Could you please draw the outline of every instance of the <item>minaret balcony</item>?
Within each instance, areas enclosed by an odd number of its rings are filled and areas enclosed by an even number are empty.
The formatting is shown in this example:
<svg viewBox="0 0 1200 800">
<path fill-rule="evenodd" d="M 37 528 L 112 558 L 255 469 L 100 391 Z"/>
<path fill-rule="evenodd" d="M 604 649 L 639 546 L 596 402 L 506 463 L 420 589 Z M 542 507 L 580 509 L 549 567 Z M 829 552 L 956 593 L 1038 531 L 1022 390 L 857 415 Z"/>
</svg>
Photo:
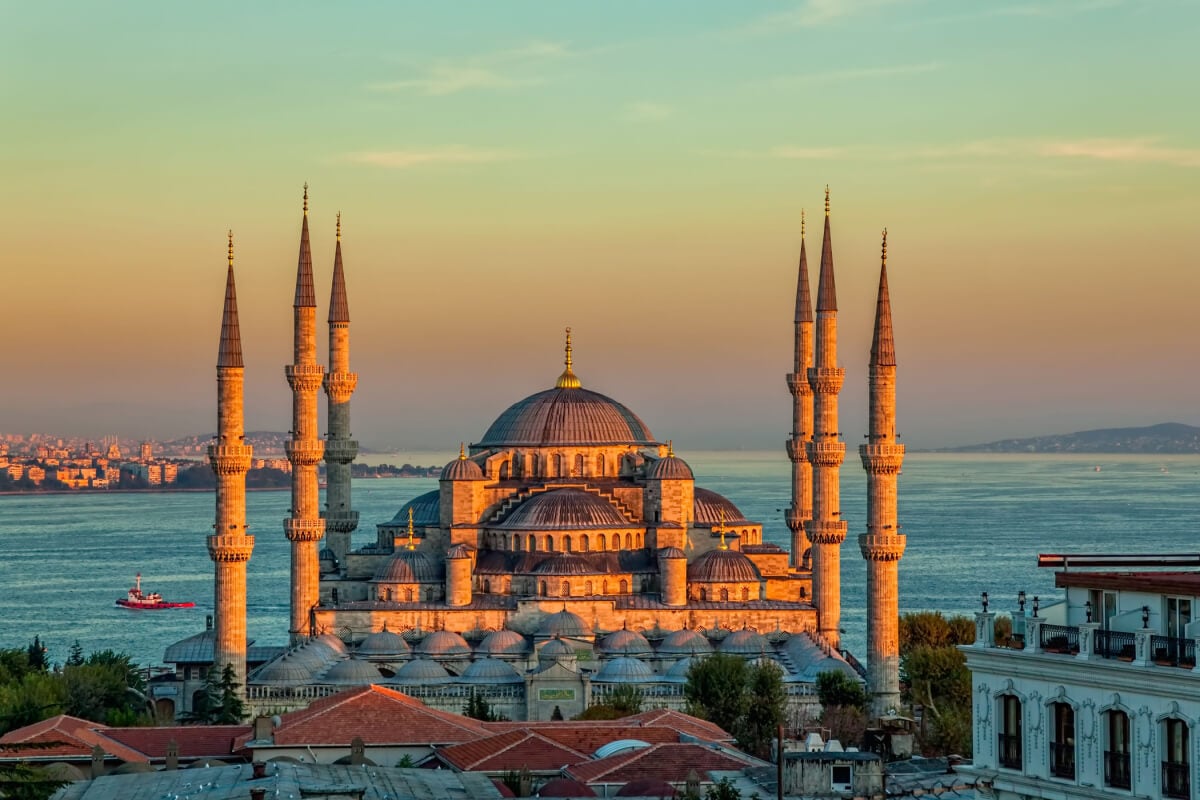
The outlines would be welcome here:
<svg viewBox="0 0 1200 800">
<path fill-rule="evenodd" d="M 865 470 L 878 474 L 897 474 L 901 468 L 905 452 L 905 446 L 901 444 L 891 443 L 860 444 L 859 450 L 861 459 Z"/>
<path fill-rule="evenodd" d="M 815 545 L 840 545 L 846 537 L 848 527 L 846 522 L 838 520 L 820 520 L 814 519 L 806 522 L 805 529 L 811 542 Z"/>
<path fill-rule="evenodd" d="M 825 394 L 836 394 L 840 392 L 844 382 L 845 368 L 827 367 L 816 367 L 808 369 L 807 379 L 814 392 Z"/>
<path fill-rule="evenodd" d="M 219 535 L 209 535 L 207 545 L 210 557 L 215 562 L 233 563 L 249 561 L 254 547 L 254 537 L 242 534 L 223 534 Z"/>
<path fill-rule="evenodd" d="M 220 475 L 242 474 L 248 471 L 252 458 L 253 448 L 249 445 L 208 445 L 208 456 L 214 472 Z"/>
<path fill-rule="evenodd" d="M 325 442 L 318 440 L 289 440 L 284 445 L 285 453 L 289 461 L 296 466 L 313 466 L 320 462 L 325 450 Z"/>
<path fill-rule="evenodd" d="M 903 554 L 906 546 L 906 536 L 902 534 L 868 533 L 859 535 L 858 540 L 861 553 L 864 559 L 870 561 L 899 561 Z"/>
<path fill-rule="evenodd" d="M 812 389 L 808 381 L 807 375 L 793 373 L 789 373 L 786 377 L 789 392 L 794 396 L 808 396 L 812 394 Z"/>
<path fill-rule="evenodd" d="M 807 440 L 794 437 L 786 441 L 786 449 L 790 460 L 794 462 L 805 462 L 808 460 L 807 447 Z"/>
<path fill-rule="evenodd" d="M 358 453 L 358 444 L 357 440 L 329 438 L 325 441 L 324 458 L 327 463 L 349 464 L 355 459 Z"/>
<path fill-rule="evenodd" d="M 343 403 L 348 401 L 356 388 L 358 377 L 356 373 L 346 372 L 330 372 L 324 376 L 323 383 L 326 392 L 332 401 L 336 403 Z"/>
<path fill-rule="evenodd" d="M 322 385 L 325 369 L 321 364 L 293 364 L 285 366 L 285 374 L 289 384 L 294 391 L 303 392 L 316 392 Z"/>
<path fill-rule="evenodd" d="M 288 518 L 284 520 L 285 537 L 292 541 L 319 541 L 324 535 L 326 522 L 322 519 L 304 519 Z"/>
<path fill-rule="evenodd" d="M 818 467 L 838 467 L 843 463 L 845 452 L 845 442 L 836 441 L 811 441 L 807 443 L 808 460 Z"/>
<path fill-rule="evenodd" d="M 325 522 L 325 532 L 344 533 L 351 533 L 358 527 L 360 512 L 355 510 L 326 510 L 321 515 Z"/>
</svg>

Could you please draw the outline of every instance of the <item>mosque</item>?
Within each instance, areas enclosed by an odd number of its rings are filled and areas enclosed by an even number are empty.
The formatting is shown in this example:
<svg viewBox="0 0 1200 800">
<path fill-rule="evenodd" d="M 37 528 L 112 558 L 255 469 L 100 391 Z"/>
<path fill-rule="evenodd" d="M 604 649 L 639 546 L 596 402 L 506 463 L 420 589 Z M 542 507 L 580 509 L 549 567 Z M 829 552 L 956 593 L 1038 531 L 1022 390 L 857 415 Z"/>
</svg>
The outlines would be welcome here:
<svg viewBox="0 0 1200 800">
<path fill-rule="evenodd" d="M 171 681 L 154 689 L 164 714 L 187 712 L 208 665 L 232 665 L 252 709 L 276 714 L 353 685 L 385 682 L 436 707 L 459 711 L 476 692 L 512 720 L 577 714 L 621 684 L 636 684 L 655 705 L 682 709 L 687 666 L 713 650 L 773 660 L 782 667 L 793 711 L 815 704 L 815 674 L 833 668 L 858 676 L 857 663 L 839 648 L 841 544 L 848 533 L 840 514 L 839 474 L 846 446 L 839 438 L 838 399 L 845 374 L 837 358 L 837 306 L 828 191 L 814 316 L 802 222 L 795 313 L 795 359 L 786 381 L 793 398 L 793 427 L 786 449 L 792 464 L 792 501 L 786 513 L 791 548 L 764 543 L 762 523 L 748 520 L 731 500 L 698 485 L 688 464 L 626 405 L 584 386 L 575 369 L 571 330 L 567 329 L 564 364 L 553 385 L 510 405 L 441 472 L 438 489 L 412 499 L 362 547 L 351 546 L 360 517 L 353 507 L 349 466 L 358 452 L 350 437 L 350 401 L 358 379 L 350 368 L 350 317 L 338 220 L 328 317 L 328 371 L 317 361 L 317 301 L 313 273 L 306 186 L 294 302 L 294 361 L 284 369 L 293 394 L 291 511 L 282 528 L 291 545 L 289 647 L 247 648 L 245 568 L 255 541 L 245 530 L 245 475 L 253 453 L 243 439 L 243 364 L 230 237 L 225 301 L 218 357 L 218 435 L 208 454 L 217 478 L 216 523 L 207 544 L 215 569 L 213 626 L 168 648 L 164 660 L 177 666 Z M 868 589 L 868 686 L 877 715 L 899 707 L 897 565 L 906 543 L 896 521 L 896 480 L 905 450 L 895 439 L 895 359 L 887 282 L 885 230 L 870 371 L 870 434 L 859 452 L 868 476 L 868 526 L 859 539 Z M 318 435 L 317 392 L 328 396 L 326 435 Z M 324 509 L 320 505 L 317 467 L 324 460 L 327 480 Z"/>
</svg>

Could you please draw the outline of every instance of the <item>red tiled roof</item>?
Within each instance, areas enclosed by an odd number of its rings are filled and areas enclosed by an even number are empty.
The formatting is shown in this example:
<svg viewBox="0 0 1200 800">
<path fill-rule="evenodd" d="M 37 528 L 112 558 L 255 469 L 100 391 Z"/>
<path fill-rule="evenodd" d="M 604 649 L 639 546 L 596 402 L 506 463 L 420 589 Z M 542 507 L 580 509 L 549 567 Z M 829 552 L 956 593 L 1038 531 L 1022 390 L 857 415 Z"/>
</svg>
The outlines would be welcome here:
<svg viewBox="0 0 1200 800">
<path fill-rule="evenodd" d="M 671 727 L 679 732 L 710 741 L 733 741 L 734 737 L 723 729 L 713 723 L 693 716 L 669 709 L 654 709 L 627 717 L 622 720 L 626 722 L 636 720 L 643 725 L 650 725 Z"/>
<path fill-rule="evenodd" d="M 599 783 L 622 784 L 633 780 L 648 778 L 675 783 L 685 781 L 689 771 L 695 769 L 702 777 L 714 771 L 740 770 L 748 766 L 762 764 L 749 756 L 736 755 L 732 752 L 698 744 L 684 743 L 668 743 L 616 754 L 608 758 L 585 762 L 568 767 L 564 772 L 567 776 L 589 784 Z"/>
<path fill-rule="evenodd" d="M 419 701 L 394 690 L 377 685 L 369 685 L 348 690 L 313 702 L 308 708 L 282 715 L 281 724 L 272 730 L 275 745 L 324 745 L 347 744 L 357 735 L 368 745 L 429 744 L 451 744 L 471 741 L 491 734 L 478 721 L 452 713 L 431 709 Z M 242 748 L 250 739 L 253 733 L 240 736 L 235 746 Z"/>
<path fill-rule="evenodd" d="M 586 785 L 566 778 L 559 778 L 550 781 L 538 789 L 538 796 L 548 798 L 563 798 L 596 797 L 596 793 Z"/>
<path fill-rule="evenodd" d="M 533 771 L 557 770 L 565 765 L 588 759 L 588 753 L 569 748 L 535 731 L 519 729 L 440 749 L 438 757 L 453 767 L 462 771 L 494 771 L 527 768 Z"/>
<path fill-rule="evenodd" d="M 65 757 L 90 758 L 93 746 L 100 745 L 107 754 L 126 762 L 145 762 L 149 760 L 145 755 L 119 742 L 109 739 L 101 732 L 108 730 L 101 724 L 65 715 L 58 715 L 31 725 L 10 731 L 0 738 L 0 744 L 54 744 L 45 748 L 22 748 L 5 750 L 2 755 L 5 760 L 44 760 L 50 758 L 60 759 Z"/>
<path fill-rule="evenodd" d="M 153 759 L 166 758 L 169 741 L 174 740 L 178 746 L 178 755 L 185 759 L 212 757 L 220 758 L 229 756 L 235 752 L 234 743 L 240 737 L 252 732 L 251 726 L 244 725 L 184 726 L 130 728 L 105 728 L 102 733 L 105 738 L 116 741 Z"/>
</svg>

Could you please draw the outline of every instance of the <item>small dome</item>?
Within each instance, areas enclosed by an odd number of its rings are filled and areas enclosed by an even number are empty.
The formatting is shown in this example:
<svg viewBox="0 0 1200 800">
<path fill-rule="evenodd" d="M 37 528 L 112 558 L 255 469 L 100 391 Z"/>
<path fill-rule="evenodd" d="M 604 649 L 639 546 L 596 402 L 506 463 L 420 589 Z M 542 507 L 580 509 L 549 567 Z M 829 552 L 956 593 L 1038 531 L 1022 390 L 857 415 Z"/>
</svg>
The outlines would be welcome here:
<svg viewBox="0 0 1200 800">
<path fill-rule="evenodd" d="M 381 681 L 381 676 L 377 669 L 366 662 L 355 659 L 345 659 L 334 664 L 325 674 L 323 682 L 336 684 L 353 685 L 366 685 Z"/>
<path fill-rule="evenodd" d="M 488 634 L 479 646 L 478 651 L 488 657 L 517 657 L 522 656 L 528 652 L 529 646 L 524 636 L 514 630 L 502 629 Z"/>
<path fill-rule="evenodd" d="M 558 638 L 551 640 L 541 647 L 538 653 L 539 660 L 555 660 L 559 658 L 575 658 L 576 654 L 575 649 L 568 643 Z"/>
<path fill-rule="evenodd" d="M 696 630 L 686 628 L 668 634 L 662 641 L 657 649 L 660 655 L 691 655 L 712 653 L 712 647 L 707 638 Z"/>
<path fill-rule="evenodd" d="M 738 551 L 717 549 L 703 553 L 687 567 L 687 581 L 692 582 L 730 583 L 747 582 L 757 582 L 761 579 L 758 569 L 748 557 Z"/>
<path fill-rule="evenodd" d="M 509 663 L 493 658 L 482 658 L 471 663 L 463 673 L 461 677 L 462 681 L 477 683 L 516 683 L 523 682 L 523 679 Z"/>
<path fill-rule="evenodd" d="M 257 684 L 263 683 L 270 684 L 307 684 L 313 681 L 315 670 L 310 661 L 296 659 L 290 652 L 260 668 L 254 673 L 249 682 Z"/>
<path fill-rule="evenodd" d="M 543 560 L 534 567 L 533 573 L 545 575 L 580 575 L 601 574 L 603 571 L 596 568 L 587 557 L 577 553 L 559 553 L 551 556 Z"/>
<path fill-rule="evenodd" d="M 417 645 L 416 652 L 423 656 L 437 658 L 469 658 L 471 654 L 471 647 L 462 636 L 452 631 L 440 630 L 430 634 Z"/>
<path fill-rule="evenodd" d="M 318 556 L 319 561 L 328 561 L 336 563 L 337 559 L 335 553 L 328 547 L 320 549 Z"/>
<path fill-rule="evenodd" d="M 719 644 L 719 650 L 724 653 L 747 655 L 753 654 L 758 655 L 772 651 L 768 641 L 761 634 L 746 628 L 732 632 Z"/>
<path fill-rule="evenodd" d="M 597 495 L 577 489 L 565 488 L 538 493 L 525 501 L 508 515 L 497 527 L 508 530 L 578 530 L 625 528 L 632 525 L 613 504 Z"/>
<path fill-rule="evenodd" d="M 471 557 L 471 549 L 468 545 L 461 543 L 453 545 L 449 548 L 446 555 L 447 559 L 465 559 Z"/>
<path fill-rule="evenodd" d="M 446 465 L 440 475 L 440 480 L 447 481 L 463 480 L 465 481 L 486 479 L 478 463 L 466 458 L 465 453 L 460 449 L 460 456 Z"/>
<path fill-rule="evenodd" d="M 752 524 L 732 502 L 716 492 L 696 486 L 694 490 L 694 521 L 697 526 L 707 526 L 719 524 L 721 520 L 721 509 L 725 511 L 724 518 L 726 523 L 731 525 Z"/>
<path fill-rule="evenodd" d="M 665 547 L 658 550 L 657 555 L 659 559 L 677 559 L 682 558 L 686 559 L 686 555 L 684 551 L 677 547 Z"/>
<path fill-rule="evenodd" d="M 595 791 L 585 784 L 566 778 L 559 777 L 549 781 L 538 789 L 538 796 L 544 798 L 597 798 Z"/>
<path fill-rule="evenodd" d="M 344 641 L 336 635 L 329 633 L 325 633 L 317 636 L 309 641 L 308 646 L 327 650 L 338 655 L 347 655 L 349 651 Z"/>
<path fill-rule="evenodd" d="M 697 657 L 693 656 L 689 656 L 672 665 L 665 675 L 666 679 L 673 682 L 686 682 L 692 664 L 697 661 Z"/>
<path fill-rule="evenodd" d="M 593 678 L 593 682 L 613 682 L 618 683 L 651 681 L 655 679 L 655 675 L 651 667 L 639 659 L 627 657 L 620 657 L 607 662 Z"/>
<path fill-rule="evenodd" d="M 411 648 L 401 635 L 395 633 L 386 629 L 372 633 L 366 636 L 356 649 L 358 655 L 370 658 L 399 657 L 405 656 L 411 653 Z"/>
<path fill-rule="evenodd" d="M 653 462 L 647 470 L 646 475 L 647 479 L 662 480 L 695 480 L 692 470 L 684 460 L 677 457 L 672 454 Z"/>
<path fill-rule="evenodd" d="M 378 569 L 373 580 L 384 583 L 414 583 L 439 582 L 443 579 L 438 564 L 426 554 L 418 550 L 400 549 Z"/>
<path fill-rule="evenodd" d="M 606 636 L 599 646 L 602 651 L 607 654 L 617 654 L 631 656 L 644 656 L 653 654 L 653 650 L 647 639 L 639 632 L 627 629 L 620 629 Z"/>
<path fill-rule="evenodd" d="M 450 676 L 442 666 L 436 662 L 428 659 L 416 659 L 405 664 L 396 674 L 392 681 L 399 683 L 445 682 Z"/>
<path fill-rule="evenodd" d="M 637 797 L 672 798 L 678 795 L 676 788 L 671 784 L 661 779 L 653 778 L 640 778 L 626 784 L 616 793 L 615 797 Z"/>
<path fill-rule="evenodd" d="M 564 387 L 542 391 L 519 401 L 504 411 L 487 430 L 477 446 L 484 447 L 534 447 L 554 445 L 627 445 L 644 446 L 657 444 L 645 424 L 629 409 L 611 398 L 583 388 Z"/>
<path fill-rule="evenodd" d="M 582 637 L 590 637 L 592 633 L 587 624 L 580 616 L 565 609 L 549 615 L 542 620 L 538 630 L 538 635 L 549 636 Z"/>
</svg>

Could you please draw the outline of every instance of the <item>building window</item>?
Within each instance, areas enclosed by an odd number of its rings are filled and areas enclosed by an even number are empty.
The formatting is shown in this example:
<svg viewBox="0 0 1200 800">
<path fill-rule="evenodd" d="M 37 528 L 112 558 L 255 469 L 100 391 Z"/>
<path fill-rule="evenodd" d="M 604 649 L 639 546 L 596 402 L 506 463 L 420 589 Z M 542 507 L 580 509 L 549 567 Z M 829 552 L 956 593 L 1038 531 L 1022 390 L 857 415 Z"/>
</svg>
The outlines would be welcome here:
<svg viewBox="0 0 1200 800">
<path fill-rule="evenodd" d="M 620 549 L 620 533 L 613 534 L 612 543 L 612 550 L 616 551 Z"/>
<path fill-rule="evenodd" d="M 569 582 L 565 580 L 561 582 L 561 586 L 560 595 L 564 597 L 568 597 L 571 595 L 571 591 Z"/>
<path fill-rule="evenodd" d="M 633 541 L 631 533 L 625 533 L 625 549 L 633 549 Z"/>
<path fill-rule="evenodd" d="M 605 457 L 603 453 L 599 453 L 596 457 L 596 464 L 597 474 L 600 478 L 604 476 L 605 468 Z"/>
<path fill-rule="evenodd" d="M 1130 742 L 1130 721 L 1127 714 L 1117 709 L 1105 714 L 1106 739 L 1104 757 L 1104 778 L 1106 786 L 1127 790 L 1131 788 Z"/>
<path fill-rule="evenodd" d="M 598 539 L 598 550 L 603 551 L 607 549 L 607 542 L 605 534 L 599 534 Z"/>
<path fill-rule="evenodd" d="M 564 539 L 564 548 L 565 552 L 572 552 L 573 549 L 572 538 L 570 535 L 566 535 Z"/>
<path fill-rule="evenodd" d="M 528 537 L 528 548 L 529 552 L 536 552 L 536 538 L 532 533 Z"/>
<path fill-rule="evenodd" d="M 1006 768 L 1020 770 L 1022 766 L 1022 705 L 1020 699 L 1014 695 L 1006 695 L 1000 696 L 1000 723 L 998 735 L 998 741 L 999 765 Z"/>
<path fill-rule="evenodd" d="M 491 593 L 491 587 L 490 580 L 485 579 L 483 583 L 483 589 L 484 593 Z"/>
<path fill-rule="evenodd" d="M 512 550 L 516 552 L 521 552 L 521 540 L 519 534 L 514 534 L 512 538 Z"/>
<path fill-rule="evenodd" d="M 539 592 L 541 596 L 547 596 L 548 590 L 546 581 L 542 581 L 540 584 L 540 592 Z"/>
<path fill-rule="evenodd" d="M 745 602 L 750 600 L 750 592 L 748 587 L 743 587 L 741 592 L 742 596 L 742 600 Z"/>
<path fill-rule="evenodd" d="M 1170 718 L 1163 721 L 1163 735 L 1162 790 L 1164 796 L 1186 800 L 1190 797 L 1190 788 L 1188 755 L 1189 751 L 1188 730 L 1184 720 Z"/>
<path fill-rule="evenodd" d="M 575 460 L 575 476 L 579 477 L 583 477 L 585 468 L 584 457 L 582 454 L 577 454 Z"/>
<path fill-rule="evenodd" d="M 1055 777 L 1074 780 L 1076 772 L 1075 767 L 1075 722 L 1074 709 L 1067 703 L 1060 702 L 1052 704 L 1053 729 L 1050 745 L 1050 762 L 1051 774 Z"/>
<path fill-rule="evenodd" d="M 707 591 L 704 587 L 699 590 L 699 599 L 702 601 L 707 601 Z"/>
<path fill-rule="evenodd" d="M 405 600 L 410 603 L 413 602 L 413 591 L 411 588 L 405 590 Z M 390 589 L 389 591 L 389 601 L 390 599 Z"/>
<path fill-rule="evenodd" d="M 729 602 L 729 592 L 728 588 L 721 588 L 719 597 L 721 602 Z"/>
<path fill-rule="evenodd" d="M 585 584 L 585 593 L 587 596 L 591 596 L 594 594 L 593 585 L 592 581 L 586 581 Z"/>
<path fill-rule="evenodd" d="M 620 594 L 628 594 L 628 583 L 626 580 L 622 579 L 619 584 L 619 590 Z"/>
<path fill-rule="evenodd" d="M 590 544 L 589 537 L 586 533 L 581 536 L 581 552 L 589 552 Z"/>
<path fill-rule="evenodd" d="M 852 773 L 852 765 L 835 765 L 831 766 L 831 788 L 837 792 L 850 792 L 853 790 Z"/>
</svg>

